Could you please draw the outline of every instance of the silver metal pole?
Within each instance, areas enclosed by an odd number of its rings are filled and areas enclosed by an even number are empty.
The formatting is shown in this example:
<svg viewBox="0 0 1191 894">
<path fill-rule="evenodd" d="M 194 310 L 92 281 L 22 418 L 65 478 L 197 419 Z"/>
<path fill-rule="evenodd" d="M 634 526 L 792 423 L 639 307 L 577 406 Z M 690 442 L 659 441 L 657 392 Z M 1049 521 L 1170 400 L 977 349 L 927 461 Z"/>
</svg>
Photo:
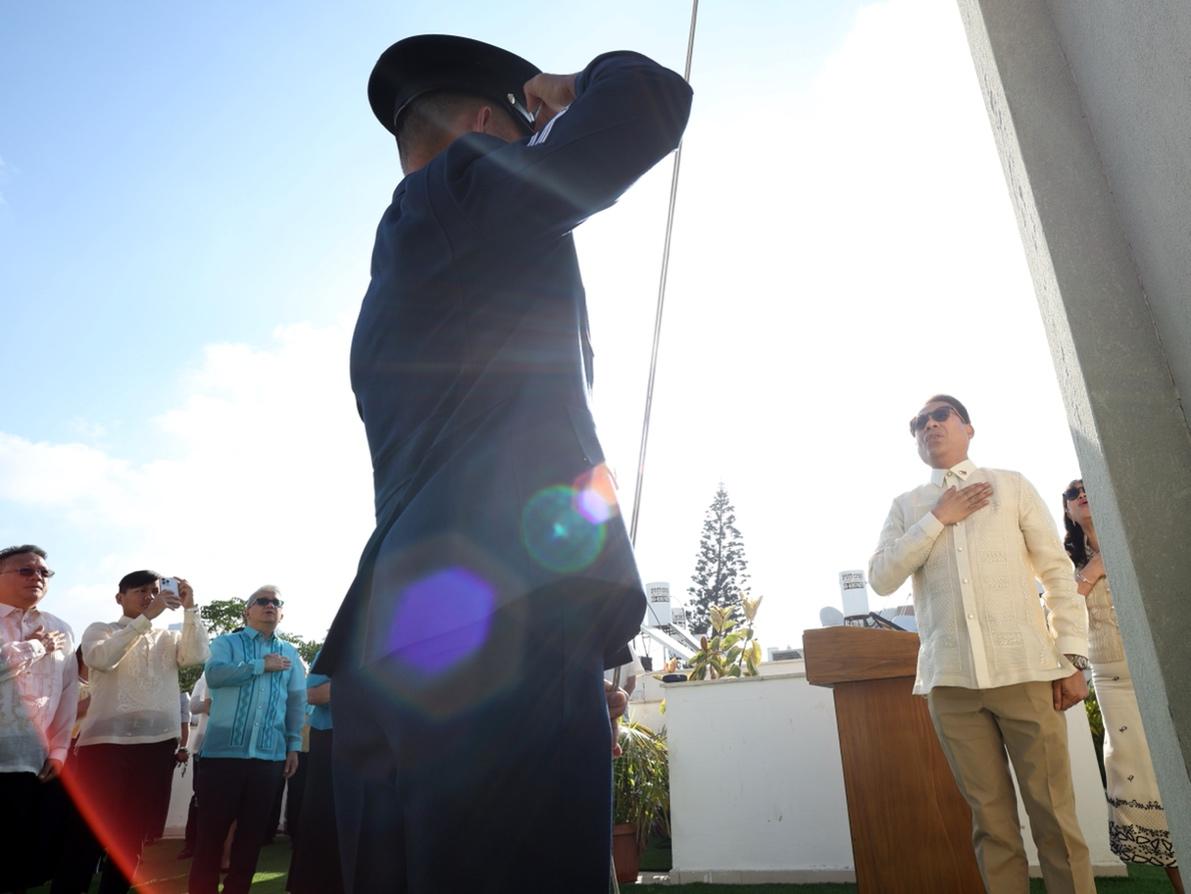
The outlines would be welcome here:
<svg viewBox="0 0 1191 894">
<path fill-rule="evenodd" d="M 674 219 L 682 153 L 681 143 L 674 155 L 668 211 L 655 317 L 650 365 L 641 435 L 630 530 L 630 540 L 635 547 L 640 511 L 649 431 L 658 359 Z M 684 78 L 690 82 L 698 9 L 698 0 L 692 0 L 692 5 L 684 72 Z"/>
<path fill-rule="evenodd" d="M 673 166 L 661 269 L 659 283 L 645 406 L 642 427 L 630 530 L 630 542 L 635 546 L 638 528 L 649 430 L 657 366 L 673 229 L 682 152 L 681 142 L 675 153 Z M 698 0 L 692 0 L 692 5 L 684 70 L 684 79 L 690 83 L 698 10 Z M 616 894 L 620 894 L 614 857 L 611 861 L 611 890 Z M 618 690 L 620 682 L 620 667 L 614 669 L 613 688 Z"/>
</svg>

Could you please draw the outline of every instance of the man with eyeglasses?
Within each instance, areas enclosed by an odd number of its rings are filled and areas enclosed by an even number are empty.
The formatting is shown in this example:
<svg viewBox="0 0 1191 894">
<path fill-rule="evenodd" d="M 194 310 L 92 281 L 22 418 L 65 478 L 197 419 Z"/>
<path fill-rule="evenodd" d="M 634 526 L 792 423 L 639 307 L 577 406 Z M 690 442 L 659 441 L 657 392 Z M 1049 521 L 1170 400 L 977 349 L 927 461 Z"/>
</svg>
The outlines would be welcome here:
<svg viewBox="0 0 1191 894">
<path fill-rule="evenodd" d="M 121 894 L 128 890 L 142 858 L 143 843 L 154 823 L 154 806 L 172 786 L 174 772 L 179 756 L 179 668 L 203 664 L 209 655 L 208 636 L 195 603 L 193 589 L 187 581 L 178 577 L 176 589 L 161 588 L 162 576 L 155 571 L 144 569 L 127 573 L 119 582 L 115 599 L 123 613 L 117 621 L 91 623 L 82 637 L 82 657 L 89 670 L 91 703 L 80 729 L 77 751 L 80 782 L 78 796 L 107 857 L 99 888 L 100 894 Z M 181 632 L 153 626 L 152 621 L 181 607 L 183 616 Z M 127 789 L 130 779 L 136 779 L 142 794 L 130 798 Z"/>
<path fill-rule="evenodd" d="M 958 786 L 972 810 L 974 847 L 985 886 L 989 892 L 1025 892 L 1028 887 L 1028 862 L 1021 837 L 1014 785 L 1005 754 L 1012 762 L 1027 810 L 1048 892 L 1095 893 L 1089 853 L 1078 826 L 1064 712 L 1088 696 L 1084 675 L 1088 645 L 1086 609 L 1075 591 L 1070 564 L 1057 535 L 1054 520 L 1034 488 L 1020 473 L 977 467 L 967 456 L 974 432 L 967 409 L 955 398 L 941 393 L 930 398 L 909 424 L 921 458 L 932 470 L 931 481 L 895 498 L 868 570 L 874 591 L 889 596 L 911 577 L 921 643 L 914 692 L 927 697 L 933 724 Z M 1036 581 L 1045 586 L 1046 614 L 1038 598 Z"/>
<path fill-rule="evenodd" d="M 272 806 L 279 786 L 296 772 L 306 705 L 305 669 L 296 648 L 276 635 L 283 604 L 277 587 L 260 587 L 245 601 L 245 628 L 216 638 L 204 671 L 211 696 L 210 715 L 201 751 L 202 773 L 197 781 L 198 809 L 195 851 L 189 877 L 189 894 L 214 894 L 218 890 L 220 863 L 224 841 L 233 822 L 237 823 L 230 858 L 230 870 L 224 880 L 223 894 L 242 894 L 250 888 L 261 848 L 268 835 Z"/>
<path fill-rule="evenodd" d="M 3 827 L 4 859 L 0 861 L 0 891 L 19 890 L 41 884 L 52 871 L 46 862 L 42 832 L 50 802 L 46 785 L 59 775 L 68 750 L 77 707 L 78 675 L 71 628 L 57 617 L 38 608 L 53 574 L 46 564 L 46 551 L 34 545 L 28 544 L 0 549 L 0 804 L 6 817 Z"/>
</svg>

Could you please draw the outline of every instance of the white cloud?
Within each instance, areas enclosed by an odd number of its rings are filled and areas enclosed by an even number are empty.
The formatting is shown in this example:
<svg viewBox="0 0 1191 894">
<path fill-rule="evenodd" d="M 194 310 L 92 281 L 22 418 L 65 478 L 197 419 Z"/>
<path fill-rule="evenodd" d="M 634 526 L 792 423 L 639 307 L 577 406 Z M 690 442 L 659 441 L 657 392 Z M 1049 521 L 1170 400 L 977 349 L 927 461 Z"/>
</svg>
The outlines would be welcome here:
<svg viewBox="0 0 1191 894">
<path fill-rule="evenodd" d="M 45 543 L 60 574 L 48 598 L 47 609 L 59 611 L 77 626 L 110 615 L 115 582 L 127 571 L 146 566 L 191 579 L 201 600 L 246 595 L 263 582 L 277 583 L 286 592 L 290 628 L 318 637 L 328 624 L 347 585 L 371 525 L 370 475 L 366 445 L 347 382 L 347 353 L 351 327 L 346 322 L 321 329 L 305 325 L 282 327 L 267 348 L 230 344 L 208 346 L 202 365 L 184 377 L 179 404 L 153 420 L 165 441 L 162 457 L 139 465 L 83 443 L 47 444 L 0 434 L 0 492 L 21 511 L 54 515 L 82 555 L 70 555 Z"/>
<path fill-rule="evenodd" d="M 644 574 L 669 581 L 679 597 L 689 583 L 703 513 L 721 479 L 735 501 L 752 568 L 755 591 L 767 595 L 759 623 L 767 646 L 798 642 L 803 627 L 818 626 L 818 607 L 839 601 L 837 571 L 866 565 L 892 497 L 926 478 L 904 424 L 927 394 L 951 389 L 970 405 L 978 426 L 972 457 L 985 464 L 1021 469 L 1048 495 L 1075 474 L 1075 459 L 1020 240 L 958 12 L 953 3 L 892 0 L 863 8 L 840 46 L 808 86 L 775 72 L 762 83 L 751 78 L 748 58 L 696 85 L 696 108 L 686 144 L 639 543 Z M 638 291 L 619 267 L 587 267 L 597 352 L 597 415 L 626 489 L 635 469 L 657 261 L 642 264 L 646 288 Z M 625 221 L 606 215 L 584 226 L 585 261 L 627 241 Z M 601 352 L 615 367 L 612 384 L 599 382 Z M 650 228 L 636 237 L 657 257 Z M 664 190 L 654 183 L 652 200 L 664 204 Z M 641 306 L 624 306 L 625 291 Z"/>
<path fill-rule="evenodd" d="M 904 424 L 923 397 L 944 388 L 964 398 L 976 417 L 976 461 L 1023 471 L 1048 495 L 1074 475 L 1075 460 L 1017 231 L 957 10 L 952 3 L 893 0 L 866 7 L 810 85 L 775 69 L 759 84 L 744 56 L 697 85 L 695 115 L 688 133 L 639 541 L 642 572 L 648 579 L 669 579 L 680 597 L 689 580 L 704 510 L 722 479 L 736 503 L 757 592 L 766 595 L 759 626 L 766 645 L 794 644 L 824 604 L 838 602 L 837 571 L 865 565 L 892 497 L 926 477 Z M 280 584 L 290 600 L 290 626 L 317 635 L 332 617 L 371 526 L 371 485 L 364 436 L 347 383 L 348 321 L 337 326 L 285 326 L 270 345 L 217 344 L 180 384 L 178 401 L 157 416 L 158 459 L 138 464 L 94 443 L 38 444 L 0 434 L 0 493 L 29 515 L 53 516 L 86 556 L 52 555 L 62 574 L 49 598 L 77 623 L 109 615 L 112 585 L 125 571 L 146 565 L 192 577 L 203 598 L 243 595 L 265 580 Z M 596 347 L 596 412 L 603 439 L 630 506 L 670 169 L 667 162 L 641 181 L 617 207 L 582 226 L 579 239 Z"/>
</svg>

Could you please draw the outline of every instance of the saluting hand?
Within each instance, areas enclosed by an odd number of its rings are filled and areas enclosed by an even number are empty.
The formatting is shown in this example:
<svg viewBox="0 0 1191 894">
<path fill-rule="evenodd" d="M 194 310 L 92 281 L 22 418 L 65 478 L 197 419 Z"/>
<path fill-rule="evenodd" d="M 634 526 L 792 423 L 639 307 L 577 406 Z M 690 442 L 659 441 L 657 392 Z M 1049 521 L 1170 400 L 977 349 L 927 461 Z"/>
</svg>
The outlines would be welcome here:
<svg viewBox="0 0 1191 894">
<path fill-rule="evenodd" d="M 264 658 L 264 668 L 265 672 L 274 672 L 288 670 L 291 666 L 291 661 L 279 654 L 275 653 L 267 653 Z"/>
<path fill-rule="evenodd" d="M 958 489 L 954 486 L 947 489 L 938 500 L 932 511 L 938 520 L 945 525 L 952 525 L 958 523 L 989 504 L 993 490 L 991 484 L 980 482 Z"/>
<path fill-rule="evenodd" d="M 540 73 L 527 81 L 524 87 L 528 111 L 535 116 L 534 124 L 535 130 L 539 130 L 564 108 L 568 106 L 574 101 L 576 94 L 575 85 L 577 74 L 564 75 Z"/>
</svg>

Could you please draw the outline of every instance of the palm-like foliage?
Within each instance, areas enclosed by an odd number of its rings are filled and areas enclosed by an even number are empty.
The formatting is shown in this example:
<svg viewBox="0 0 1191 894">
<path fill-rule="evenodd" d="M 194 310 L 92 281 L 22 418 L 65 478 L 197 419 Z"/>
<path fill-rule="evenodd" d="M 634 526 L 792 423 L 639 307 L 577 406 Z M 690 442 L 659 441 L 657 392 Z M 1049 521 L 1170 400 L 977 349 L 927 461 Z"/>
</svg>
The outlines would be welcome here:
<svg viewBox="0 0 1191 894">
<path fill-rule="evenodd" d="M 614 822 L 634 824 L 639 848 L 643 848 L 655 827 L 669 835 L 669 797 L 668 750 L 664 735 L 631 720 L 621 723 L 619 739 L 623 754 L 614 761 Z"/>
</svg>

